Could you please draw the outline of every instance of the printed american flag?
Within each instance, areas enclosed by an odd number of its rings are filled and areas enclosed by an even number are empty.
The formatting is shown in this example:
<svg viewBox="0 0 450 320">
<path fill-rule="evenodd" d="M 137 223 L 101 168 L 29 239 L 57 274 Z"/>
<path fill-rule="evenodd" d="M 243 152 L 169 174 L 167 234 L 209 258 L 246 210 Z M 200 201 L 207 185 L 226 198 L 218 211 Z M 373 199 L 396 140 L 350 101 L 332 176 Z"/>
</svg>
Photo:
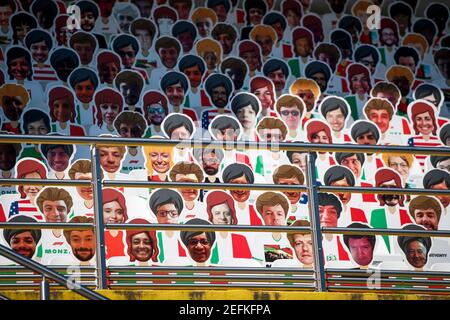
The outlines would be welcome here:
<svg viewBox="0 0 450 320">
<path fill-rule="evenodd" d="M 43 221 L 43 216 L 31 202 L 30 200 L 26 199 L 24 200 L 20 200 L 12 202 L 10 207 L 8 219 L 10 219 L 15 216 L 19 214 L 23 214 L 34 218 L 39 221 Z"/>
<path fill-rule="evenodd" d="M 202 113 L 201 120 L 202 118 L 202 128 L 207 129 L 210 123 L 219 113 L 217 108 L 211 108 L 213 109 L 204 110 Z M 232 111 L 228 109 L 224 109 L 224 113 L 222 114 L 230 114 L 231 112 Z"/>
</svg>

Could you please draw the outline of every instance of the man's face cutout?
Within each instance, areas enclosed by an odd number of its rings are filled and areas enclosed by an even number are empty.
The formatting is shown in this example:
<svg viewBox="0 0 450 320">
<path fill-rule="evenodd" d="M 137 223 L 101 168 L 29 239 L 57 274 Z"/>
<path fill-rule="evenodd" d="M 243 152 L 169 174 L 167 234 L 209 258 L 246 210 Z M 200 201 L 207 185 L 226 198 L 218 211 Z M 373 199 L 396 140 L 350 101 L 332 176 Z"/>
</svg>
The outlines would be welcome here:
<svg viewBox="0 0 450 320">
<path fill-rule="evenodd" d="M 207 153 L 202 154 L 202 166 L 204 171 L 207 175 L 212 176 L 216 175 L 219 171 L 220 163 L 221 162 L 219 158 L 215 153 L 216 152 L 211 152 Z"/>
<path fill-rule="evenodd" d="M 148 29 L 136 29 L 135 31 L 135 35 L 140 44 L 140 47 L 142 51 L 148 51 L 150 48 L 152 44 L 152 37 Z"/>
<path fill-rule="evenodd" d="M 117 50 L 117 52 L 121 58 L 121 61 L 123 65 L 126 69 L 129 69 L 133 67 L 136 59 L 136 53 L 131 44 L 129 45 L 121 48 Z"/>
<path fill-rule="evenodd" d="M 12 250 L 19 254 L 20 254 L 30 259 L 32 258 L 34 254 L 36 249 L 36 245 L 37 245 L 32 235 L 31 231 L 25 231 L 16 234 L 12 236 L 9 243 Z"/>
<path fill-rule="evenodd" d="M 219 85 L 219 86 L 214 87 L 211 92 L 211 98 L 212 102 L 216 107 L 220 108 L 224 108 L 228 103 L 228 96 L 227 91 L 225 87 Z"/>
<path fill-rule="evenodd" d="M 168 47 L 166 48 L 160 48 L 159 52 L 158 52 L 160 59 L 162 63 L 166 68 L 170 69 L 174 68 L 178 60 L 179 54 L 176 48 L 174 47 Z"/>
<path fill-rule="evenodd" d="M 250 196 L 250 190 L 231 190 L 230 192 L 235 201 L 238 202 L 242 203 L 247 201 Z M 230 180 L 229 183 L 246 184 L 250 183 L 248 182 L 244 174 L 243 176 L 233 179 Z"/>
<path fill-rule="evenodd" d="M 47 161 L 51 169 L 57 172 L 62 172 L 66 170 L 69 165 L 70 156 L 67 153 L 62 146 L 60 146 L 49 150 L 46 155 Z"/>
<path fill-rule="evenodd" d="M 96 22 L 93 12 L 89 11 L 88 11 L 81 14 L 81 19 L 80 21 L 81 29 L 88 32 L 92 30 L 95 26 L 95 22 Z"/>
<path fill-rule="evenodd" d="M 406 257 L 409 264 L 416 268 L 423 268 L 427 262 L 428 255 L 427 249 L 423 243 L 417 240 L 410 240 L 406 246 Z"/>
<path fill-rule="evenodd" d="M 18 121 L 20 118 L 25 107 L 23 100 L 22 102 L 22 97 L 18 96 L 8 96 L 4 95 L 2 100 L 2 104 L 5 116 L 11 121 Z"/>
<path fill-rule="evenodd" d="M 223 52 L 226 55 L 230 54 L 233 48 L 234 41 L 232 37 L 227 33 L 223 33 L 218 35 L 217 41 L 221 44 Z"/>
<path fill-rule="evenodd" d="M 196 88 L 201 85 L 202 79 L 202 74 L 198 65 L 194 65 L 194 66 L 184 69 L 183 73 L 186 75 L 189 80 L 191 87 L 192 88 Z"/>
<path fill-rule="evenodd" d="M 95 48 L 89 43 L 78 43 L 76 41 L 73 45 L 73 49 L 77 52 L 80 59 L 81 64 L 83 65 L 87 65 L 91 63 L 93 56 Z"/>
<path fill-rule="evenodd" d="M 74 230 L 70 232 L 69 243 L 72 249 L 73 255 L 79 260 L 84 262 L 92 259 L 95 255 L 96 243 L 94 234 L 92 230 L 84 230 L 82 231 Z"/>
<path fill-rule="evenodd" d="M 49 53 L 49 49 L 45 41 L 43 39 L 42 41 L 36 42 L 31 44 L 30 49 L 31 55 L 34 61 L 38 63 L 44 63 L 48 58 Z"/>
<path fill-rule="evenodd" d="M 179 106 L 184 102 L 185 96 L 185 92 L 183 86 L 179 82 L 174 84 L 167 87 L 165 91 L 165 93 L 169 101 L 172 106 Z"/>
<path fill-rule="evenodd" d="M 16 80 L 21 81 L 27 79 L 27 77 L 31 67 L 28 63 L 25 57 L 16 57 L 18 58 L 13 58 L 9 63 L 9 71 Z"/>
<path fill-rule="evenodd" d="M 121 167 L 121 163 L 123 156 L 118 147 L 100 147 L 99 149 L 100 159 L 100 163 L 103 169 L 104 170 L 109 173 L 114 173 L 118 171 Z"/>
<path fill-rule="evenodd" d="M 400 195 L 396 194 L 383 194 L 382 197 L 383 200 L 387 206 L 393 207 L 399 204 L 400 199 Z M 394 180 L 390 180 L 390 181 L 383 182 L 379 187 L 384 188 L 397 188 L 396 182 Z"/>
<path fill-rule="evenodd" d="M 275 89 L 278 92 L 280 92 L 284 90 L 286 83 L 286 77 L 282 70 L 280 69 L 273 71 L 268 73 L 268 78 L 274 83 Z"/>
<path fill-rule="evenodd" d="M 349 249 L 353 259 L 358 265 L 363 266 L 368 266 L 372 262 L 373 258 L 373 249 L 372 245 L 367 237 L 363 237 L 358 239 L 356 238 L 349 238 Z"/>
<path fill-rule="evenodd" d="M 124 82 L 120 83 L 119 87 L 120 91 L 124 98 L 126 104 L 129 105 L 135 105 L 138 103 L 140 96 L 139 88 L 135 85 L 133 81 L 128 81 L 130 82 Z"/>
<path fill-rule="evenodd" d="M 16 163 L 16 157 L 18 156 L 14 147 L 12 144 L 6 144 L 2 143 L 1 145 L 0 143 L 0 170 L 5 171 L 9 171 L 14 168 L 14 167 Z"/>
<path fill-rule="evenodd" d="M 81 82 L 75 84 L 75 93 L 77 97 L 81 102 L 86 104 L 91 102 L 94 94 L 95 92 L 95 87 L 91 80 L 89 79 L 88 79 Z"/>
<path fill-rule="evenodd" d="M 158 126 L 162 123 L 164 119 L 167 115 L 165 110 L 163 106 L 159 103 L 155 103 L 147 106 L 148 115 L 148 119 L 150 122 L 150 124 Z"/>
<path fill-rule="evenodd" d="M 77 67 L 73 62 L 74 61 L 65 60 L 56 66 L 56 70 L 55 70 L 58 76 L 63 82 L 67 82 L 67 80 L 71 72 Z"/>
</svg>

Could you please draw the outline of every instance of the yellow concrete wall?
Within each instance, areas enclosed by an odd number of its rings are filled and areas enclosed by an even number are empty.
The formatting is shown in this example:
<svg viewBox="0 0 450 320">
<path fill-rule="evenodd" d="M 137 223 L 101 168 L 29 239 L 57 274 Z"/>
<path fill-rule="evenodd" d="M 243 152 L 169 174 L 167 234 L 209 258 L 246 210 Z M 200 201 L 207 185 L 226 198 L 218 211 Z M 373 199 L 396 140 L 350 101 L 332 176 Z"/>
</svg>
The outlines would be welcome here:
<svg viewBox="0 0 450 320">
<path fill-rule="evenodd" d="M 98 290 L 99 293 L 113 300 L 427 300 L 446 299 L 450 300 L 450 295 L 402 294 L 367 293 L 349 292 L 344 293 L 332 292 L 323 293 L 313 292 L 283 291 L 271 291 L 244 289 L 212 290 L 171 290 L 164 289 L 160 290 Z M 39 291 L 23 291 L 4 291 L 0 292 L 7 297 L 13 300 L 39 300 Z M 64 290 L 56 290 L 51 292 L 51 299 L 58 300 L 80 300 L 85 299 L 80 296 L 70 291 Z"/>
</svg>

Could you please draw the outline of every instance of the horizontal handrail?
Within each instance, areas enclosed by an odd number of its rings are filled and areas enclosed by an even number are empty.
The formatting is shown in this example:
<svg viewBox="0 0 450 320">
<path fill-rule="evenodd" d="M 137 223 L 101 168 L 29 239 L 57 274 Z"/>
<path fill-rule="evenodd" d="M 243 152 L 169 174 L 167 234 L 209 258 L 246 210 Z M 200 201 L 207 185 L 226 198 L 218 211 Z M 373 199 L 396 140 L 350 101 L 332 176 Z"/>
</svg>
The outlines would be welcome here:
<svg viewBox="0 0 450 320">
<path fill-rule="evenodd" d="M 331 234 L 356 235 L 389 235 L 406 236 L 404 235 L 415 237 L 450 237 L 450 231 L 436 230 L 413 230 L 395 229 L 365 228 L 328 227 L 327 227 L 321 227 L 322 233 Z"/>
<path fill-rule="evenodd" d="M 384 291 L 397 292 L 401 291 L 405 293 L 411 292 L 412 293 L 424 293 L 428 294 L 433 293 L 450 293 L 450 289 L 442 288 L 443 289 L 437 288 L 429 288 L 399 287 L 384 287 L 370 288 L 358 286 L 350 286 L 334 285 L 330 285 L 332 286 L 327 286 L 327 290 L 332 291 L 348 291 L 367 292 L 367 291 L 371 292 Z"/>
<path fill-rule="evenodd" d="M 450 149 L 444 147 L 440 148 L 434 147 L 416 147 L 412 148 L 408 146 L 381 146 L 350 144 L 323 144 L 300 142 L 283 142 L 275 144 L 270 144 L 265 142 L 235 141 L 237 142 L 206 140 L 177 140 L 146 138 L 99 137 L 83 137 L 28 135 L 18 135 L 0 134 L 0 143 L 10 142 L 8 143 L 68 144 L 91 145 L 128 146 L 169 146 L 183 148 L 223 148 L 246 149 L 271 149 L 304 152 L 345 152 L 368 153 L 400 153 L 413 154 L 436 155 L 450 155 Z"/>
<path fill-rule="evenodd" d="M 92 230 L 95 226 L 91 223 L 59 223 L 41 222 L 43 223 L 35 222 L 26 223 L 16 222 L 7 222 L 5 223 L 0 223 L 0 229 L 27 229 L 31 230 L 42 229 L 52 229 L 75 230 Z"/>
<path fill-rule="evenodd" d="M 245 232 L 276 232 L 295 233 L 306 234 L 311 232 L 310 227 L 272 226 L 261 226 L 239 225 L 202 225 L 168 224 L 160 224 L 156 223 L 148 224 L 113 224 L 109 223 L 104 225 L 107 229 L 114 230 L 172 230 L 179 231 L 177 230 L 188 231 L 208 231 Z"/>
<path fill-rule="evenodd" d="M 316 281 L 314 278 L 289 277 L 283 276 L 274 277 L 262 276 L 247 276 L 235 275 L 231 276 L 221 275 L 209 275 L 205 276 L 197 275 L 141 275 L 138 274 L 134 275 L 110 275 L 108 279 L 117 281 L 122 280 L 137 280 L 135 281 L 142 280 L 152 281 L 157 280 L 163 280 L 180 281 L 184 280 L 199 281 L 220 281 L 224 280 L 231 281 L 243 281 L 270 282 L 280 281 L 293 282 L 303 282 L 307 283 Z"/>
<path fill-rule="evenodd" d="M 314 273 L 313 269 L 291 268 L 275 268 L 253 267 L 193 267 L 155 266 L 141 266 L 137 267 L 133 266 L 109 266 L 108 268 L 110 272 L 140 272 L 144 271 L 159 272 L 175 272 L 198 273 L 207 273 L 209 274 L 218 272 L 235 273 L 245 273 L 266 274 L 285 273 L 296 274 L 311 275 Z"/>
<path fill-rule="evenodd" d="M 380 280 L 380 284 L 385 284 L 400 285 L 404 284 L 415 285 L 428 285 L 432 286 L 435 285 L 439 285 L 450 286 L 450 280 L 445 280 L 413 279 L 402 279 L 404 278 L 390 279 L 392 278 L 387 279 L 381 278 Z M 332 278 L 327 280 L 327 282 L 336 283 L 362 283 L 366 282 L 367 284 L 367 279 L 357 278 Z"/>
<path fill-rule="evenodd" d="M 307 191 L 307 187 L 303 185 L 289 185 L 267 184 L 247 184 L 225 183 L 202 183 L 180 182 L 157 182 L 145 181 L 113 180 L 103 180 L 103 187 L 110 187 L 117 188 L 121 187 L 142 188 L 179 188 L 202 189 L 206 189 L 210 190 L 218 188 L 228 190 L 276 191 L 284 192 L 291 191 Z M 409 189 L 403 188 L 358 187 L 358 186 L 351 187 L 329 186 L 317 186 L 318 190 L 324 192 L 345 192 L 367 194 L 389 194 L 412 195 L 450 195 L 450 190 L 441 190 L 414 188 Z M 32 185 L 63 186 L 88 187 L 92 185 L 90 181 L 86 180 L 76 180 L 40 179 L 0 179 L 0 182 L 5 185 Z"/>
<path fill-rule="evenodd" d="M 286 226 L 261 226 L 239 225 L 196 225 L 174 224 L 163 224 L 155 223 L 143 224 L 119 223 L 113 224 L 109 223 L 104 226 L 110 230 L 163 230 L 186 231 L 248 232 L 272 232 L 304 234 L 312 233 L 310 227 Z M 333 234 L 362 235 L 398 235 L 440 237 L 450 237 L 450 231 L 440 230 L 416 230 L 364 228 L 328 227 L 321 227 L 322 233 Z M 94 228 L 94 224 L 86 223 L 30 223 L 9 222 L 5 223 L 0 223 L 0 229 L 53 229 L 76 230 L 90 230 Z"/>
<path fill-rule="evenodd" d="M 200 283 L 195 283 L 190 284 L 182 283 L 162 284 L 156 283 L 139 283 L 139 286 L 134 287 L 134 289 L 140 289 L 144 287 L 148 287 L 153 289 L 158 288 L 170 289 L 179 290 L 182 288 L 195 289 L 203 288 L 214 289 L 244 288 L 255 289 L 265 289 L 263 290 L 272 289 L 295 290 L 302 290 L 302 289 L 310 291 L 315 289 L 314 285 L 309 283 L 305 284 L 292 284 L 288 285 L 278 284 L 238 284 L 234 283 L 220 284 Z M 133 289 L 132 284 L 120 283 L 115 284 L 110 284 L 110 288 L 119 287 L 129 289 Z"/>
<path fill-rule="evenodd" d="M 445 278 L 450 277 L 450 272 L 429 270 L 423 271 L 404 270 L 380 269 L 376 269 L 372 268 L 364 270 L 365 269 L 355 269 L 351 270 L 345 269 L 338 269 L 332 268 L 328 269 L 326 268 L 325 270 L 328 275 L 349 276 L 348 275 L 369 277 L 375 273 L 375 272 L 380 274 L 380 276 L 392 277 L 396 276 L 401 277 L 440 277 Z"/>
<path fill-rule="evenodd" d="M 98 300 L 109 300 L 106 297 L 86 288 L 78 283 L 76 284 L 70 279 L 32 260 L 25 257 L 2 245 L 0 245 L 0 255 L 2 255 L 9 259 L 26 267 L 67 288 L 70 284 L 74 286 L 73 291 L 89 299 Z"/>
</svg>

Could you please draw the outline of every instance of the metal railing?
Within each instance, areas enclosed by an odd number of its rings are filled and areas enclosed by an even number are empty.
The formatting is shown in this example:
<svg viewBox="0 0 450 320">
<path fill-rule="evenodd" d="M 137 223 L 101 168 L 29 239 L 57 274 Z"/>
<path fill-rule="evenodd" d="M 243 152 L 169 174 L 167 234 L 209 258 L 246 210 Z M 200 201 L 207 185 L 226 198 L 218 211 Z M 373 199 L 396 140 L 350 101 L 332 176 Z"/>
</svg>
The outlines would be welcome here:
<svg viewBox="0 0 450 320">
<path fill-rule="evenodd" d="M 0 244 L 0 255 L 1 255 L 39 274 L 42 279 L 40 285 L 41 300 L 49 300 L 50 296 L 49 284 L 48 280 L 51 280 L 66 288 L 68 288 L 86 298 L 93 300 L 108 300 L 106 297 L 86 288 L 72 279 L 70 279 L 33 260 L 27 258 Z"/>
<path fill-rule="evenodd" d="M 1 179 L 1 184 L 21 185 L 82 186 L 92 186 L 94 190 L 94 224 L 46 223 L 1 223 L 0 228 L 35 228 L 81 230 L 94 228 L 97 242 L 96 253 L 97 289 L 107 289 L 107 268 L 110 275 L 109 280 L 146 280 L 142 287 L 151 286 L 174 287 L 182 286 L 187 287 L 212 286 L 211 284 L 161 283 L 172 279 L 195 281 L 214 280 L 214 275 L 217 271 L 252 274 L 252 276 L 235 276 L 236 281 L 250 280 L 250 285 L 233 283 L 233 276 L 216 275 L 218 280 L 228 282 L 213 285 L 219 287 L 236 287 L 249 286 L 253 288 L 314 289 L 318 291 L 341 289 L 345 290 L 364 289 L 364 287 L 344 285 L 347 279 L 351 284 L 355 281 L 341 276 L 346 270 L 325 270 L 322 243 L 322 234 L 412 235 L 419 236 L 450 237 L 450 231 L 405 230 L 397 229 L 363 229 L 331 228 L 321 227 L 317 196 L 319 191 L 326 192 L 376 193 L 383 194 L 409 194 L 450 195 L 450 191 L 442 190 L 410 189 L 392 188 L 341 187 L 319 186 L 316 180 L 315 169 L 316 152 L 389 153 L 420 154 L 429 155 L 450 156 L 450 149 L 421 147 L 413 148 L 402 146 L 381 146 L 342 144 L 282 143 L 274 145 L 258 142 L 227 142 L 194 140 L 182 141 L 155 139 L 140 139 L 100 137 L 79 137 L 16 135 L 0 135 L 0 143 L 78 144 L 91 146 L 91 159 L 93 166 L 92 181 L 13 179 Z M 195 268 L 165 267 L 106 267 L 104 235 L 104 229 L 138 230 L 187 230 L 210 231 L 275 232 L 312 234 L 315 270 L 303 270 L 295 268 L 272 268 L 266 271 L 260 268 L 209 268 L 199 267 Z M 267 226 L 221 225 L 202 226 L 174 224 L 103 224 L 102 187 L 164 188 L 227 189 L 249 190 L 307 191 L 311 227 L 281 227 Z M 207 147 L 245 149 L 274 148 L 278 150 L 304 152 L 309 154 L 306 178 L 307 185 L 284 185 L 256 184 L 248 185 L 224 183 L 198 183 L 192 184 L 180 182 L 116 181 L 102 180 L 100 162 L 97 152 L 97 145 L 106 146 L 165 146 L 189 148 L 203 148 Z M 169 274 L 173 272 L 208 272 L 210 276 L 204 277 L 181 275 L 153 275 L 160 270 Z M 120 272 L 144 272 L 149 274 L 130 276 L 122 276 Z M 419 276 L 429 275 L 428 271 L 402 274 L 408 276 Z M 131 283 L 114 283 L 110 287 L 131 287 Z M 314 277 L 301 279 L 294 274 L 308 274 Z M 259 284 L 254 282 L 268 281 L 281 282 L 277 284 Z M 339 272 L 340 281 L 338 286 L 336 279 L 329 279 Z M 448 273 L 432 273 L 440 277 L 448 277 Z M 283 278 L 267 275 L 284 273 Z M 297 281 L 302 284 L 288 284 Z M 445 287 L 441 292 L 449 291 Z M 292 279 L 285 275 L 292 274 Z M 262 273 L 261 277 L 253 276 Z M 440 289 L 429 289 L 433 292 Z M 440 285 L 449 284 L 444 281 Z M 383 286 L 383 290 L 390 289 Z"/>
</svg>

